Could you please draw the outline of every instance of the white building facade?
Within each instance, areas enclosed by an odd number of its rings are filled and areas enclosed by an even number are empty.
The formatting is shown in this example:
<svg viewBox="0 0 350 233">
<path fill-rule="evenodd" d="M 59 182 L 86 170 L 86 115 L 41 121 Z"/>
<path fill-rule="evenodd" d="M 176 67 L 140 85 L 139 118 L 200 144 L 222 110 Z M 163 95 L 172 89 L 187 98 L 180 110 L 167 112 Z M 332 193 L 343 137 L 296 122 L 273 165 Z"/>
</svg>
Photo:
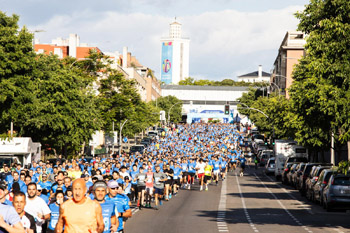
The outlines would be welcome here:
<svg viewBox="0 0 350 233">
<path fill-rule="evenodd" d="M 171 85 L 164 85 L 161 87 L 162 91 L 162 96 L 175 96 L 183 102 L 183 107 L 182 112 L 183 116 L 187 116 L 187 123 L 193 123 L 201 121 L 203 122 L 207 122 L 210 120 L 216 119 L 226 123 L 230 122 L 236 117 L 238 113 L 237 108 L 238 99 L 245 93 L 249 91 L 248 87 L 217 86 L 193 86 Z M 226 104 L 230 104 L 230 115 L 224 115 L 224 109 Z"/>
<path fill-rule="evenodd" d="M 162 44 L 161 61 L 161 81 L 167 84 L 178 84 L 182 80 L 189 77 L 189 47 L 190 39 L 182 37 L 182 25 L 176 21 L 170 24 L 170 28 L 169 37 L 163 38 L 161 40 Z"/>
<path fill-rule="evenodd" d="M 270 82 L 270 74 L 266 72 L 264 72 L 261 65 L 259 65 L 258 70 L 258 71 L 253 72 L 239 76 L 238 77 L 238 81 L 241 82 L 241 81 L 249 83 L 262 82 Z"/>
</svg>

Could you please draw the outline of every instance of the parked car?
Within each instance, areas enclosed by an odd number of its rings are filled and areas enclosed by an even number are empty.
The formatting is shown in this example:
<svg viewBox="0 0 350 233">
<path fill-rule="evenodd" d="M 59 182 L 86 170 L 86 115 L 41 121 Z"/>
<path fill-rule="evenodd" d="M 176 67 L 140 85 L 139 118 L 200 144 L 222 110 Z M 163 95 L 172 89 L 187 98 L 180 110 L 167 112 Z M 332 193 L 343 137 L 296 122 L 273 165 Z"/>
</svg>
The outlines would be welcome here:
<svg viewBox="0 0 350 233">
<path fill-rule="evenodd" d="M 260 154 L 259 156 L 258 154 L 259 160 L 260 158 L 260 162 L 259 165 L 261 166 L 265 166 L 268 160 L 272 157 L 273 157 L 273 150 L 262 150 Z"/>
<path fill-rule="evenodd" d="M 292 178 L 293 174 L 297 171 L 297 166 L 298 168 L 299 163 L 294 163 L 290 169 L 290 171 L 287 175 L 287 179 L 286 179 L 288 184 L 291 185 L 293 185 L 293 181 Z"/>
<path fill-rule="evenodd" d="M 263 143 L 260 143 L 260 145 L 259 143 L 255 149 L 255 154 L 257 155 L 263 151 L 265 150 L 269 150 L 269 147 Z"/>
<path fill-rule="evenodd" d="M 324 169 L 319 176 L 319 177 L 313 188 L 313 201 L 316 202 L 320 203 L 322 206 L 323 202 L 323 190 L 326 185 L 327 185 L 330 178 L 333 174 L 337 174 L 337 171 L 332 169 Z"/>
<path fill-rule="evenodd" d="M 268 174 L 273 174 L 275 170 L 275 159 L 276 158 L 272 157 L 267 161 L 265 168 L 265 174 L 270 175 Z"/>
<path fill-rule="evenodd" d="M 139 152 L 139 153 L 143 154 L 145 150 L 145 149 L 144 145 L 140 144 L 139 145 L 135 145 L 130 147 L 130 152 L 133 153 Z"/>
<path fill-rule="evenodd" d="M 148 136 L 150 137 L 154 137 L 158 136 L 158 131 L 156 130 L 149 130 L 147 133 Z"/>
<path fill-rule="evenodd" d="M 324 187 L 323 194 L 323 207 L 328 211 L 330 211 L 335 208 L 344 209 L 350 209 L 350 176 L 346 176 L 342 174 L 333 174 L 330 178 L 330 179 L 326 187 Z"/>
<path fill-rule="evenodd" d="M 295 171 L 296 170 L 292 176 L 292 181 L 291 185 L 297 189 L 297 185 L 299 182 L 300 176 L 301 176 L 304 169 L 306 163 L 301 163 L 296 167 Z"/>
<path fill-rule="evenodd" d="M 288 157 L 286 161 L 286 163 L 290 162 L 294 162 L 301 163 L 301 162 L 306 163 L 308 162 L 308 159 L 305 157 Z"/>
<path fill-rule="evenodd" d="M 306 163 L 303 171 L 299 178 L 297 185 L 297 188 L 301 194 L 301 195 L 305 195 L 306 187 L 306 180 L 309 176 L 312 169 L 315 165 L 320 165 L 320 163 Z"/>
<path fill-rule="evenodd" d="M 320 173 L 325 169 L 329 169 L 333 166 L 329 165 L 325 164 L 326 165 L 322 165 L 314 166 L 311 171 L 309 176 L 306 180 L 305 187 L 305 191 L 306 197 L 308 200 L 312 200 L 314 199 L 313 194 L 313 187 L 318 180 Z"/>
<path fill-rule="evenodd" d="M 284 169 L 282 173 L 281 178 L 282 184 L 288 184 L 287 176 L 290 171 L 291 167 L 296 163 L 293 163 L 289 162 L 291 163 L 286 163 L 284 167 Z"/>
</svg>

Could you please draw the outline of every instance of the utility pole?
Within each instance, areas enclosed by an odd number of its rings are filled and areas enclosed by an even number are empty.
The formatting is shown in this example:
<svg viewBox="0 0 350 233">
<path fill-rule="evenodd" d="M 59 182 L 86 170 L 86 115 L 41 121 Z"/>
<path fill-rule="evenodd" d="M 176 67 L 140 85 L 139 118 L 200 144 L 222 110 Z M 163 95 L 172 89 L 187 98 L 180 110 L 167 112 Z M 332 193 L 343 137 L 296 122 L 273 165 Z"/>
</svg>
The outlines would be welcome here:
<svg viewBox="0 0 350 233">
<path fill-rule="evenodd" d="M 334 142 L 334 132 L 332 132 L 331 135 L 331 162 L 334 166 L 335 164 L 335 157 Z"/>
<path fill-rule="evenodd" d="M 112 145 L 112 154 L 114 154 L 114 122 L 113 120 L 112 127 L 113 138 Z"/>
<path fill-rule="evenodd" d="M 119 156 L 121 155 L 122 143 L 121 145 L 122 141 L 121 139 L 122 137 L 122 130 L 125 124 L 128 120 L 127 118 L 123 123 L 123 124 L 120 125 L 120 129 L 119 144 Z"/>
</svg>

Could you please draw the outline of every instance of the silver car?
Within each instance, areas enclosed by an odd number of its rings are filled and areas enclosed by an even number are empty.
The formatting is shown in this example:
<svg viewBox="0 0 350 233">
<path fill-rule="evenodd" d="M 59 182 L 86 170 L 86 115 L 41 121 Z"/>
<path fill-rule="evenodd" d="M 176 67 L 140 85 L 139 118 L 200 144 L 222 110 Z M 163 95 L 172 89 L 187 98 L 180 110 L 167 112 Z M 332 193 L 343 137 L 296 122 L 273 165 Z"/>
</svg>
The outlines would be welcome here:
<svg viewBox="0 0 350 233">
<path fill-rule="evenodd" d="M 346 209 L 350 209 L 350 176 L 346 176 L 342 174 L 335 174 L 331 176 L 329 181 L 326 187 L 324 187 L 323 194 L 323 206 L 327 211 L 331 211 L 333 208 Z"/>
<path fill-rule="evenodd" d="M 265 168 L 265 173 L 268 174 L 273 174 L 275 171 L 275 157 L 271 157 L 267 162 Z"/>
</svg>

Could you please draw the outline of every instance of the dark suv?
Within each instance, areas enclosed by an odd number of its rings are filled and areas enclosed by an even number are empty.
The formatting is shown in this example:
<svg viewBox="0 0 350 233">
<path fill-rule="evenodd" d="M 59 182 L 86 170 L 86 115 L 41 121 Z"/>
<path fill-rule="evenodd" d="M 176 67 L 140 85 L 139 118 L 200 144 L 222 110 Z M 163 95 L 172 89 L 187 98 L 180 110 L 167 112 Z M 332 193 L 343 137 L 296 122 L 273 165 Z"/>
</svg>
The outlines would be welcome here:
<svg viewBox="0 0 350 233">
<path fill-rule="evenodd" d="M 324 169 L 329 169 L 333 166 L 330 164 L 324 164 L 322 165 L 314 166 L 311 171 L 308 178 L 306 179 L 305 186 L 305 191 L 306 197 L 308 200 L 312 200 L 314 199 L 313 195 L 314 195 L 313 191 L 313 187 L 318 180 L 319 176 Z"/>
<path fill-rule="evenodd" d="M 300 177 L 299 178 L 299 183 L 297 184 L 297 188 L 301 194 L 301 195 L 305 195 L 306 187 L 306 180 L 309 176 L 312 169 L 315 165 L 321 165 L 321 163 L 307 163 L 305 166 L 303 171 Z"/>
</svg>

